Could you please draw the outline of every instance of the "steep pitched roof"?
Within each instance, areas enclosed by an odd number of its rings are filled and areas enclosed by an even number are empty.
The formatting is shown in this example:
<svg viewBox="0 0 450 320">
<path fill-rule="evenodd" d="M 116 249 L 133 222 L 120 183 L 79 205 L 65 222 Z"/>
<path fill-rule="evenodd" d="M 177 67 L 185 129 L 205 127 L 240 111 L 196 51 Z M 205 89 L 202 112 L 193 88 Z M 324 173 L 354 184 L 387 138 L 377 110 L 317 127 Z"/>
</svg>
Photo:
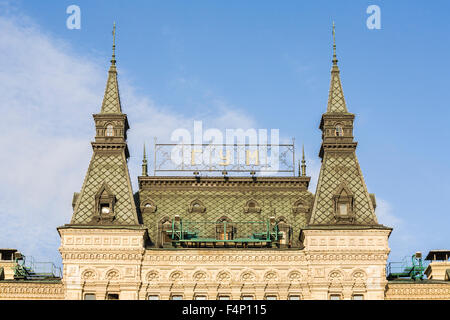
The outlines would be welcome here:
<svg viewBox="0 0 450 320">
<path fill-rule="evenodd" d="M 327 113 L 348 113 L 344 96 L 341 82 L 340 77 L 340 72 L 338 67 L 335 63 L 332 68 L 331 75 L 330 87 L 328 101 L 327 109 Z M 336 62 L 337 63 L 337 59 Z"/>
<path fill-rule="evenodd" d="M 326 152 L 323 161 L 320 172 L 311 218 L 308 224 L 333 224 L 335 215 L 333 197 L 343 182 L 351 193 L 354 199 L 353 208 L 355 224 L 366 225 L 378 224 L 377 220 L 371 199 L 364 181 L 363 175 L 356 156 L 354 152 L 345 154 Z"/>
<path fill-rule="evenodd" d="M 327 109 L 327 113 L 348 113 L 347 109 L 344 96 L 340 78 L 340 72 L 337 63 L 338 62 L 336 54 L 335 31 L 335 27 L 333 22 L 333 61 L 332 59 L 333 64 L 331 72 L 331 77 L 329 94 L 328 101 Z"/>
<path fill-rule="evenodd" d="M 105 184 L 109 187 L 111 193 L 115 196 L 116 200 L 114 208 L 115 220 L 119 224 L 125 224 L 138 225 L 137 213 L 134 201 L 129 174 L 124 153 L 108 154 L 99 154 L 94 152 L 83 184 L 82 189 L 77 201 L 72 219 L 71 224 L 89 224 L 96 213 L 97 215 L 97 208 L 95 208 L 95 199 L 98 192 L 102 189 Z"/>
<path fill-rule="evenodd" d="M 101 109 L 101 114 L 118 114 L 122 113 L 121 106 L 119 91 L 117 76 L 117 73 L 114 56 L 112 62 L 109 72 L 108 78 Z"/>
</svg>

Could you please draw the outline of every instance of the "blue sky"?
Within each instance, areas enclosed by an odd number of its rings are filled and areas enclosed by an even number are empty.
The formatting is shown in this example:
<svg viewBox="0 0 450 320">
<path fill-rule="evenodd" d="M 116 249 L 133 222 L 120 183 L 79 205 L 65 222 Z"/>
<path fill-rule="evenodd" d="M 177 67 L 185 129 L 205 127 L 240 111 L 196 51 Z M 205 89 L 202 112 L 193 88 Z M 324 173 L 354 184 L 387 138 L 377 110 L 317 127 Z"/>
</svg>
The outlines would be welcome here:
<svg viewBox="0 0 450 320">
<path fill-rule="evenodd" d="M 56 227 L 70 221 L 72 193 L 80 189 L 91 156 L 90 142 L 95 134 L 91 115 L 100 109 L 111 51 L 111 33 L 113 20 L 117 22 L 117 54 L 123 110 L 129 115 L 130 172 L 135 192 L 142 142 L 151 142 L 154 136 L 168 142 L 171 130 L 178 127 L 192 128 L 192 120 L 203 120 L 208 127 L 229 128 L 246 127 L 279 129 L 282 137 L 295 137 L 299 148 L 304 142 L 314 193 L 320 162 L 318 156 L 322 135 L 318 127 L 321 115 L 326 110 L 332 54 L 331 21 L 335 20 L 338 58 L 345 97 L 349 111 L 356 114 L 355 135 L 358 145 L 357 153 L 369 191 L 376 194 L 378 203 L 377 214 L 381 222 L 395 228 L 390 238 L 391 260 L 395 261 L 418 250 L 450 249 L 448 196 L 450 192 L 448 161 L 450 81 L 450 24 L 447 17 L 450 6 L 448 1 L 134 1 L 20 1 L 0 1 L 0 92 L 1 124 L 0 187 L 0 247 L 15 247 L 39 260 L 60 261 Z M 81 30 L 66 29 L 66 8 L 73 3 L 81 7 Z M 368 30 L 366 8 L 373 3 L 381 7 L 381 30 Z"/>
</svg>

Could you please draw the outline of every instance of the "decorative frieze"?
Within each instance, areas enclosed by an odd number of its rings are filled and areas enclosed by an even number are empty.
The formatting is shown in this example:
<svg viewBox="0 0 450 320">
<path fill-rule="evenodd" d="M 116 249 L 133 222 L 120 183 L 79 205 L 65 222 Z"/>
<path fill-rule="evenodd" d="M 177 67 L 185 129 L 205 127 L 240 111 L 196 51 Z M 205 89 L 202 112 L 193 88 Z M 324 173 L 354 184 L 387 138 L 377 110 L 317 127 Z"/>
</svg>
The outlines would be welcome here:
<svg viewBox="0 0 450 320">
<path fill-rule="evenodd" d="M 63 284 L 59 282 L 57 283 L 27 282 L 23 282 L 10 281 L 6 282 L 0 282 L 0 300 L 34 300 L 38 299 L 47 300 L 60 300 L 64 299 L 64 288 Z"/>
<path fill-rule="evenodd" d="M 434 299 L 439 300 L 450 300 L 450 283 L 440 282 L 442 283 L 424 283 L 420 282 L 412 283 L 396 283 L 390 282 L 387 286 L 385 297 L 385 299 L 390 300 L 430 300 Z"/>
</svg>

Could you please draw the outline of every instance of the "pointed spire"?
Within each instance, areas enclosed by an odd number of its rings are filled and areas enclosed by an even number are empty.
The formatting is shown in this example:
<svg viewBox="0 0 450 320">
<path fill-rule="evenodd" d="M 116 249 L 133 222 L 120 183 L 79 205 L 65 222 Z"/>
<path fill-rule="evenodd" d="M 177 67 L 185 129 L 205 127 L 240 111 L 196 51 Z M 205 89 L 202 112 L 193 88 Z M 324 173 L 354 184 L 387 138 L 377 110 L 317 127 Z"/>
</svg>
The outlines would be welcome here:
<svg viewBox="0 0 450 320">
<path fill-rule="evenodd" d="M 112 36 L 113 34 L 113 46 L 111 64 L 110 68 L 106 87 L 102 104 L 101 113 L 103 114 L 107 113 L 109 114 L 113 113 L 118 114 L 122 113 L 121 108 L 120 98 L 117 77 L 116 61 L 115 52 L 116 25 L 114 21 Z"/>
<path fill-rule="evenodd" d="M 302 164 L 301 166 L 302 176 L 306 176 L 306 163 L 304 149 L 304 144 L 302 147 Z"/>
<path fill-rule="evenodd" d="M 148 172 L 147 159 L 146 155 L 145 142 L 144 145 L 143 153 L 142 170 L 142 176 L 148 176 Z"/>
<path fill-rule="evenodd" d="M 338 112 L 341 113 L 348 113 L 346 105 L 342 87 L 340 77 L 340 72 L 337 63 L 338 61 L 336 53 L 335 27 L 335 25 L 333 21 L 332 31 L 333 39 L 333 57 L 332 62 L 333 64 L 331 72 L 331 79 L 327 109 L 327 113 L 334 113 Z"/>
</svg>

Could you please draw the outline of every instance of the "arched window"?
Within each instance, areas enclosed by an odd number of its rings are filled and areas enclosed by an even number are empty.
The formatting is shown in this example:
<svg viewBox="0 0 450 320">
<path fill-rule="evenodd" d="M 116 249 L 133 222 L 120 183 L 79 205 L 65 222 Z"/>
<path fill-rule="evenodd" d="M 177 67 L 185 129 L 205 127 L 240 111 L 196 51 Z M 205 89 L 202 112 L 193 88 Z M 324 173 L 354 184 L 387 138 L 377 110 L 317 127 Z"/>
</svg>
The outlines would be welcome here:
<svg viewBox="0 0 450 320">
<path fill-rule="evenodd" d="M 106 128 L 106 136 L 110 137 L 114 136 L 114 129 L 113 125 L 109 124 L 108 124 Z"/>
<path fill-rule="evenodd" d="M 336 124 L 335 131 L 335 136 L 340 137 L 342 137 L 344 134 L 343 130 L 342 125 L 338 124 L 337 126 Z"/>
<path fill-rule="evenodd" d="M 303 213 L 307 213 L 309 208 L 307 202 L 300 199 L 301 200 L 297 200 L 293 205 L 292 212 L 295 214 Z"/>
<path fill-rule="evenodd" d="M 252 199 L 252 200 L 247 201 L 246 205 L 245 203 L 244 212 L 247 213 L 259 213 L 261 212 L 261 208 L 258 203 L 257 201 Z"/>
<path fill-rule="evenodd" d="M 188 212 L 193 213 L 203 213 L 206 211 L 206 207 L 204 206 L 203 202 L 197 199 L 193 201 L 192 201 L 190 205 L 189 204 Z"/>
<path fill-rule="evenodd" d="M 156 212 L 157 208 L 156 204 L 150 199 L 146 199 L 142 202 L 141 207 L 141 212 L 146 213 L 152 213 Z"/>
</svg>

